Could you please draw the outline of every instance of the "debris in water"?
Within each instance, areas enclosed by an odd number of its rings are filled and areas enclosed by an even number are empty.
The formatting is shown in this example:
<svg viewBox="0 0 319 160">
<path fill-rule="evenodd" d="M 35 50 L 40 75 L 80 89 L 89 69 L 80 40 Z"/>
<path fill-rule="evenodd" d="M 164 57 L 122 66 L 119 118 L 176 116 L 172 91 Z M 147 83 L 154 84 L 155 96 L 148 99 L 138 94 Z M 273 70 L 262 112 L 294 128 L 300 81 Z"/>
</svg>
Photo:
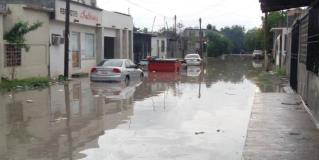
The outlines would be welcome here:
<svg viewBox="0 0 319 160">
<path fill-rule="evenodd" d="M 29 99 L 30 100 L 26 100 L 27 103 L 33 103 L 33 100 Z"/>
<path fill-rule="evenodd" d="M 205 132 L 195 132 L 195 135 L 205 134 Z"/>
<path fill-rule="evenodd" d="M 296 136 L 300 135 L 300 133 L 296 133 L 292 132 L 288 134 L 292 136 Z"/>
<path fill-rule="evenodd" d="M 280 104 L 287 105 L 301 105 L 302 103 L 302 102 L 288 103 L 283 102 L 283 103 Z"/>
</svg>

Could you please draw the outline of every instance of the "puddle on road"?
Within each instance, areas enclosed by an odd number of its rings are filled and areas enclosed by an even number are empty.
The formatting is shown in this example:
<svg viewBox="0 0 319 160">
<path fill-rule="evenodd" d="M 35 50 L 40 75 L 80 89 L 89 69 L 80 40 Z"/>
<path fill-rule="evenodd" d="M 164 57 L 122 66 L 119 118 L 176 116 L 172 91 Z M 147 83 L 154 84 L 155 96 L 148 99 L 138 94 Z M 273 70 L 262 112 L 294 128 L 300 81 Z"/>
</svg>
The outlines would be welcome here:
<svg viewBox="0 0 319 160">
<path fill-rule="evenodd" d="M 56 85 L 44 90 L 0 94 L 0 160 L 13 159 L 17 160 L 34 159 L 42 160 L 71 159 L 97 160 L 102 159 L 124 160 L 131 159 L 150 159 L 154 160 L 171 159 L 191 160 L 198 159 L 205 160 L 216 159 L 231 160 L 240 159 L 243 147 L 252 104 L 255 92 L 261 90 L 248 78 L 254 76 L 259 71 L 249 58 L 230 57 L 223 61 L 215 59 L 209 60 L 205 70 L 198 67 L 190 67 L 179 74 L 149 73 L 143 82 L 134 82 L 127 86 L 120 83 L 90 83 L 88 79 L 75 80 L 68 85 Z"/>
</svg>

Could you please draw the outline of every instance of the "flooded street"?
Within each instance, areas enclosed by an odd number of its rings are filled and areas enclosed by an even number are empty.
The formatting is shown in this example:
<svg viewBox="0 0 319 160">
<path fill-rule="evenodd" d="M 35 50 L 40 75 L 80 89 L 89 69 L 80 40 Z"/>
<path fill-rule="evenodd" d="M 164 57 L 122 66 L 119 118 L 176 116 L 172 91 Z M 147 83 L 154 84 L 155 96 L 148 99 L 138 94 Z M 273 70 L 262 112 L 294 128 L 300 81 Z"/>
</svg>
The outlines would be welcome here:
<svg viewBox="0 0 319 160">
<path fill-rule="evenodd" d="M 38 91 L 30 91 L 11 93 L 5 93 L 0 96 L 0 160 L 57 160 L 61 159 L 70 160 L 76 159 L 91 160 L 125 160 L 130 159 L 161 160 L 166 159 L 193 160 L 197 159 L 204 160 L 216 159 L 221 160 L 240 160 L 242 156 L 253 100 L 256 92 L 277 90 L 277 86 L 273 87 L 258 85 L 251 79 L 262 70 L 262 65 L 252 61 L 249 57 L 229 57 L 224 60 L 216 59 L 210 59 L 204 68 L 190 67 L 179 74 L 149 73 L 142 82 L 132 82 L 127 87 L 121 83 L 91 83 L 88 78 L 74 80 L 68 85 L 54 85 L 49 88 Z"/>
</svg>

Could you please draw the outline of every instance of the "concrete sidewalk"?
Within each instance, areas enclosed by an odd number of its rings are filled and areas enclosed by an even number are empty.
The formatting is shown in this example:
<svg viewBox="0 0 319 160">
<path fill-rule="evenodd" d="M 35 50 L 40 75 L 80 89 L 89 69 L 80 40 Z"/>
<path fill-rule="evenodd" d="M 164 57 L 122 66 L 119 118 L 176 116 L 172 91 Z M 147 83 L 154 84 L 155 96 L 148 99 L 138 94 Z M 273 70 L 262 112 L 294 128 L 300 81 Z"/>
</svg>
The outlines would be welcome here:
<svg viewBox="0 0 319 160">
<path fill-rule="evenodd" d="M 260 93 L 256 94 L 252 111 L 243 155 L 243 160 L 319 160 L 319 133 L 306 110 L 301 102 L 301 100 L 297 94 L 277 93 Z"/>
</svg>

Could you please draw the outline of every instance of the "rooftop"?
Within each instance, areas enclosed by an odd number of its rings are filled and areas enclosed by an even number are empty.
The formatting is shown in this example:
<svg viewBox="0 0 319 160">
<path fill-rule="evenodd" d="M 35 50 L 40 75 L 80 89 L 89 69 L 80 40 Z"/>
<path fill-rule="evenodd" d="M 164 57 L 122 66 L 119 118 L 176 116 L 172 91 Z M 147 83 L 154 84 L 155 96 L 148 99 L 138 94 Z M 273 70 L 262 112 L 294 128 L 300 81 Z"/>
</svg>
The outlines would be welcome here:
<svg viewBox="0 0 319 160">
<path fill-rule="evenodd" d="M 274 11 L 283 10 L 293 8 L 295 8 L 309 6 L 314 2 L 317 0 L 259 0 L 261 4 L 261 9 L 263 12 L 267 12 Z"/>
</svg>

